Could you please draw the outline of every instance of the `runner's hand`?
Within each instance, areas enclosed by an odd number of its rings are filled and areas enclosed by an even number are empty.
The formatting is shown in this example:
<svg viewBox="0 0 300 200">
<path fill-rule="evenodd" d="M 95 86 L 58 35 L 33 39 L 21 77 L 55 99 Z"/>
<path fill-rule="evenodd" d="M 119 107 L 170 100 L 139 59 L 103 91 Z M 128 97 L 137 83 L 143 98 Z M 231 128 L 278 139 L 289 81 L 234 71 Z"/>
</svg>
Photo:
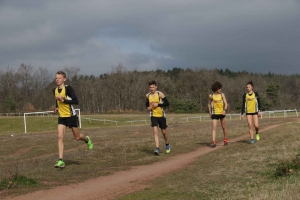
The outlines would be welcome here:
<svg viewBox="0 0 300 200">
<path fill-rule="evenodd" d="M 152 107 L 154 108 L 158 107 L 158 103 L 153 103 L 151 102 Z"/>
</svg>

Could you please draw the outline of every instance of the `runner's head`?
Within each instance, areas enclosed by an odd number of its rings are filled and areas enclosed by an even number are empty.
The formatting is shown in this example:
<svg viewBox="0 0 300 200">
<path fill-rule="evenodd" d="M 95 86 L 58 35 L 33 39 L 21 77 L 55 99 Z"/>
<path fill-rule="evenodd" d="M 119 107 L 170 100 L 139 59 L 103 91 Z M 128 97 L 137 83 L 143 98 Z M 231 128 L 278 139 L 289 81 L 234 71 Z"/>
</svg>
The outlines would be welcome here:
<svg viewBox="0 0 300 200">
<path fill-rule="evenodd" d="M 248 93 L 253 91 L 254 86 L 252 81 L 250 81 L 246 84 L 246 88 Z"/>
<path fill-rule="evenodd" d="M 55 78 L 57 86 L 62 86 L 66 80 L 66 73 L 63 71 L 58 71 L 56 74 Z"/>
<path fill-rule="evenodd" d="M 216 81 L 212 86 L 212 91 L 215 92 L 219 93 L 221 91 L 222 85 L 220 82 Z"/>
<path fill-rule="evenodd" d="M 149 82 L 148 83 L 150 92 L 152 93 L 156 92 L 157 88 L 156 80 L 155 82 L 154 80 Z"/>
</svg>

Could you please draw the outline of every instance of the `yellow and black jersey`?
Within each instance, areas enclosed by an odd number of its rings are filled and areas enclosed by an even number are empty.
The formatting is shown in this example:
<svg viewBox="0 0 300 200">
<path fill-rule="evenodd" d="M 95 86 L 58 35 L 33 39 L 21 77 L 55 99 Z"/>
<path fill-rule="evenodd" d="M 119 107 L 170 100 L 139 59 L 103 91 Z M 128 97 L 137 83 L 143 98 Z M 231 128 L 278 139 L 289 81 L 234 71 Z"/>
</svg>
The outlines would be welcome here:
<svg viewBox="0 0 300 200">
<path fill-rule="evenodd" d="M 221 93 L 219 94 L 211 94 L 211 112 L 212 112 L 211 114 L 215 115 L 219 115 L 223 113 L 225 105 L 223 99 L 223 94 Z"/>
<path fill-rule="evenodd" d="M 147 96 L 146 103 L 146 108 L 149 107 L 151 108 L 150 115 L 150 117 L 166 117 L 166 115 L 163 108 L 165 106 L 169 106 L 169 103 L 166 97 L 165 96 L 162 100 L 159 96 L 159 91 L 157 91 L 153 94 L 149 93 L 145 96 Z M 152 103 L 157 103 L 158 105 L 158 107 L 153 108 L 152 105 Z"/>
<path fill-rule="evenodd" d="M 78 104 L 78 100 L 76 95 L 72 87 L 66 85 L 65 87 L 59 88 L 57 87 L 53 89 L 53 92 L 55 96 L 55 99 L 59 94 L 63 97 L 64 101 L 65 102 L 61 102 L 57 100 L 56 101 L 56 107 L 58 108 L 59 116 L 60 117 L 70 117 L 76 115 L 75 109 L 74 108 L 72 104 Z"/>
<path fill-rule="evenodd" d="M 257 92 L 252 92 L 251 94 L 247 93 L 244 94 L 243 97 L 242 113 L 241 114 L 247 113 L 251 114 L 260 112 L 261 111 L 261 107 L 260 100 L 259 96 Z"/>
</svg>

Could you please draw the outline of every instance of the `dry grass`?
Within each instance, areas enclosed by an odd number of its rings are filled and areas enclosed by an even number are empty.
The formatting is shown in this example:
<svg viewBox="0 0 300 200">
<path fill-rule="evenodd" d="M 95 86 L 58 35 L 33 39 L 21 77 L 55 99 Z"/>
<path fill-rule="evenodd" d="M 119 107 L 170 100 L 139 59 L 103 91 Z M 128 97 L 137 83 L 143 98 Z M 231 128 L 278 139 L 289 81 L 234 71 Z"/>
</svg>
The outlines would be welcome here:
<svg viewBox="0 0 300 200">
<path fill-rule="evenodd" d="M 57 145 L 56 132 L 42 133 L 20 134 L 11 137 L 10 134 L 1 135 L 0 140 L 1 144 L 0 149 L 1 167 L 0 181 L 6 179 L 9 174 L 18 174 L 36 180 L 39 184 L 31 186 L 22 186 L 0 191 L 0 197 L 15 194 L 21 194 L 55 186 L 79 182 L 88 179 L 109 174 L 119 170 L 125 170 L 132 166 L 138 165 L 142 165 L 163 160 L 170 156 L 181 153 L 190 151 L 201 146 L 205 146 L 209 144 L 211 140 L 211 122 L 207 120 L 200 123 L 174 123 L 170 124 L 168 130 L 172 148 L 172 152 L 170 155 L 162 154 L 158 157 L 153 156 L 154 145 L 151 126 L 143 126 L 106 127 L 95 129 L 83 129 L 82 133 L 91 136 L 94 143 L 94 149 L 90 151 L 83 142 L 75 142 L 69 130 L 65 137 L 65 156 L 66 168 L 63 170 L 58 170 L 53 167 L 57 158 Z M 194 198 L 197 199 L 198 195 L 205 194 L 208 198 L 211 194 L 211 191 L 219 190 L 228 192 L 232 190 L 233 185 L 237 184 L 240 177 L 246 178 L 244 168 L 247 168 L 249 163 L 254 165 L 255 169 L 246 171 L 246 173 L 254 173 L 263 164 L 259 164 L 263 159 L 261 156 L 255 156 L 258 150 L 263 152 L 267 147 L 263 141 L 252 146 L 242 142 L 231 145 L 223 151 L 217 151 L 205 156 L 199 158 L 199 163 L 189 167 L 187 171 L 182 173 L 181 171 L 156 181 L 161 188 L 157 189 L 154 187 L 147 191 L 154 195 L 158 191 L 162 196 Z M 247 133 L 247 126 L 246 121 L 234 120 L 228 122 L 229 133 L 231 138 Z M 262 127 L 291 119 L 285 119 L 276 118 L 274 119 L 264 119 L 260 122 Z M 268 158 L 272 161 L 277 158 L 275 148 L 273 152 L 268 154 Z M 282 154 L 282 149 L 286 143 L 279 140 L 277 148 Z M 222 141 L 223 137 L 219 128 L 217 140 Z M 177 196 L 180 191 L 183 191 L 183 196 Z M 242 182 L 239 187 L 245 187 Z M 185 183 L 186 178 L 191 180 Z M 164 146 L 161 142 L 161 147 L 163 150 Z M 287 147 L 286 154 L 290 152 Z M 188 173 L 191 169 L 194 173 Z M 185 188 L 184 191 L 177 188 Z M 167 179 L 167 183 L 162 182 Z M 219 193 L 215 193 L 217 198 Z M 261 148 L 257 150 L 253 148 Z M 240 163 L 244 165 L 240 167 Z"/>
<path fill-rule="evenodd" d="M 223 200 L 246 199 L 257 200 L 270 199 L 274 200 L 291 199 L 300 199 L 300 175 L 296 173 L 288 177 L 278 178 L 274 176 L 275 169 L 274 164 L 278 164 L 282 160 L 292 160 L 297 154 L 300 147 L 299 134 L 299 123 L 288 123 L 277 128 L 261 133 L 261 141 L 257 142 L 253 145 L 248 144 L 248 141 L 240 141 L 220 150 L 211 153 L 198 158 L 198 161 L 186 168 L 157 179 L 153 183 L 151 187 L 139 192 L 120 198 L 120 200 L 147 199 L 214 199 Z"/>
</svg>

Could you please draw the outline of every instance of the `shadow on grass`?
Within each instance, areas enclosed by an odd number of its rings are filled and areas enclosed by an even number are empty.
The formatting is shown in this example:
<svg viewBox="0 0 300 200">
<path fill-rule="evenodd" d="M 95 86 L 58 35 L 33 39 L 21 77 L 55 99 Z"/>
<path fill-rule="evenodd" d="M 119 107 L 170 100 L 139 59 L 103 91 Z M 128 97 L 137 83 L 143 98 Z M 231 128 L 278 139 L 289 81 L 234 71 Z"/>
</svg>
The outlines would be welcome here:
<svg viewBox="0 0 300 200">
<path fill-rule="evenodd" d="M 199 142 L 195 144 L 197 144 L 203 146 L 205 146 L 210 147 L 210 143 L 203 143 Z"/>
<path fill-rule="evenodd" d="M 153 155 L 154 150 L 148 149 L 142 149 L 142 152 Z"/>
<path fill-rule="evenodd" d="M 64 160 L 64 162 L 68 165 L 81 165 L 78 161 L 68 160 Z"/>
</svg>

